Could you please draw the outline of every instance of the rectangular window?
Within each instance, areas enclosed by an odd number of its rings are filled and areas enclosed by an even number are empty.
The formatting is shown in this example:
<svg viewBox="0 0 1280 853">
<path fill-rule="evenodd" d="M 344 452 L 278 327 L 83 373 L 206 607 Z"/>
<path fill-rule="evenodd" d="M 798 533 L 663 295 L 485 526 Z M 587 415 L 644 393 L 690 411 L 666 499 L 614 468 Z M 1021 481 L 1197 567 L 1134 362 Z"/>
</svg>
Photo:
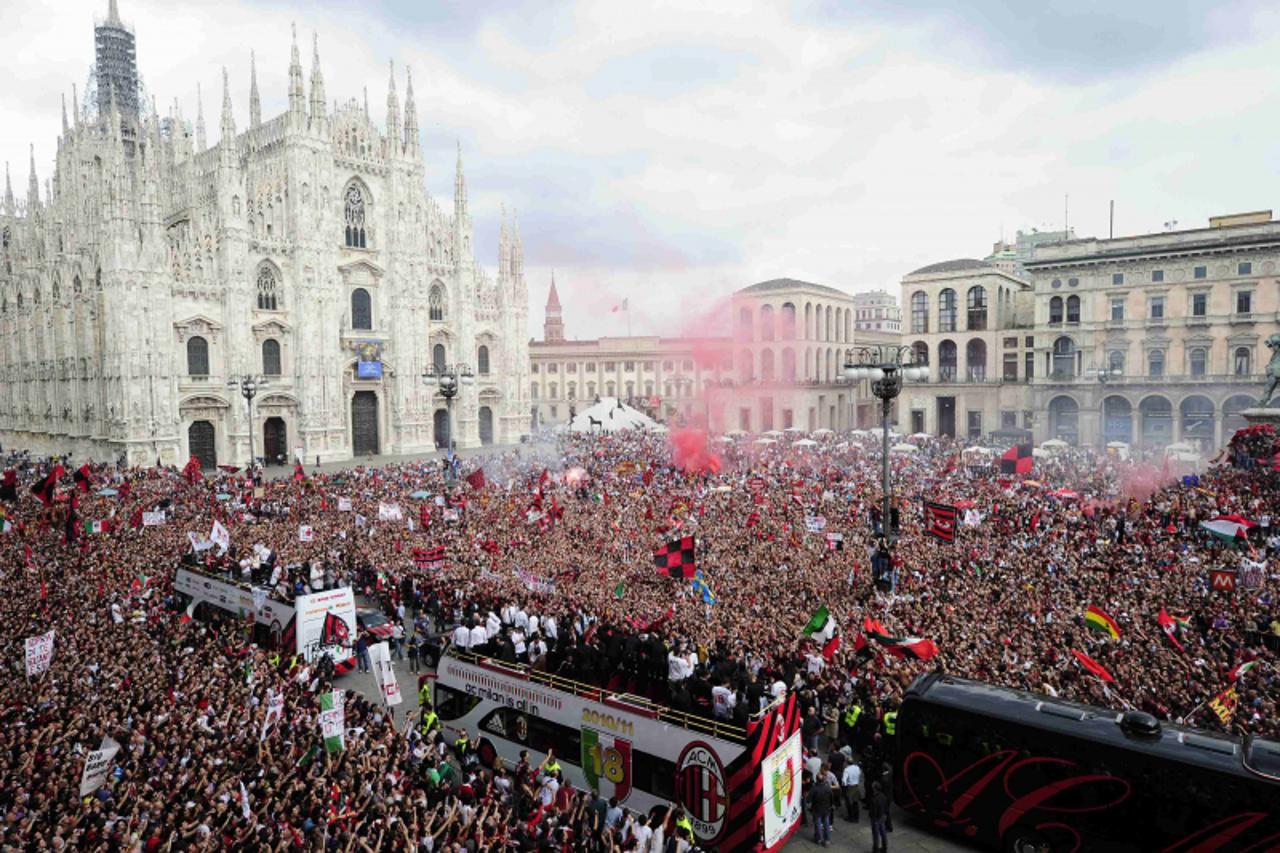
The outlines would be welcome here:
<svg viewBox="0 0 1280 853">
<path fill-rule="evenodd" d="M 1003 340 L 1003 347 L 1007 349 L 1016 349 L 1018 345 L 1018 341 L 1017 337 L 1005 337 Z"/>
<path fill-rule="evenodd" d="M 1207 293 L 1193 293 L 1191 299 L 1191 314 L 1195 317 L 1205 317 L 1207 314 Z"/>
<path fill-rule="evenodd" d="M 1238 291 L 1236 294 L 1236 306 L 1235 310 L 1237 314 L 1243 315 L 1247 315 L 1251 313 L 1252 291 Z"/>
<path fill-rule="evenodd" d="M 556 374 L 558 371 L 558 364 L 554 363 L 548 364 L 547 372 L 550 374 Z"/>
<path fill-rule="evenodd" d="M 1120 285 L 1124 283 L 1124 273 L 1114 273 L 1112 277 L 1112 281 L 1113 285 Z"/>
<path fill-rule="evenodd" d="M 1125 318 L 1125 299 L 1121 298 L 1113 298 L 1110 303 L 1111 309 L 1110 319 L 1114 322 L 1123 322 Z"/>
<path fill-rule="evenodd" d="M 568 363 L 566 366 L 566 372 L 570 374 L 576 374 L 577 370 L 577 363 Z"/>
<path fill-rule="evenodd" d="M 967 412 L 968 437 L 976 439 L 982 437 L 982 428 L 983 412 L 971 410 Z"/>
<path fill-rule="evenodd" d="M 536 374 L 540 373 L 540 365 L 537 363 L 533 363 L 531 366 L 531 373 Z"/>
<path fill-rule="evenodd" d="M 1002 377 L 1004 381 L 1017 381 L 1017 375 L 1018 357 L 1016 352 L 1004 353 L 1003 360 L 1003 370 Z"/>
<path fill-rule="evenodd" d="M 1252 266 L 1251 262 L 1240 262 L 1238 265 L 1238 275 L 1252 275 Z"/>
<path fill-rule="evenodd" d="M 555 405 L 551 405 L 549 408 L 550 417 L 554 419 L 558 417 L 558 407 Z"/>
<path fill-rule="evenodd" d="M 655 366 L 654 362 L 647 361 L 642 363 L 644 372 L 653 372 Z"/>
<path fill-rule="evenodd" d="M 1034 348 L 1034 336 L 1025 336 L 1025 347 L 1029 349 Z"/>
<path fill-rule="evenodd" d="M 585 372 L 590 373 L 596 373 L 596 363 L 587 363 L 585 367 Z"/>
<path fill-rule="evenodd" d="M 1025 354 L 1024 373 L 1023 378 L 1025 382 L 1030 382 L 1034 377 L 1034 352 L 1026 352 Z"/>
<path fill-rule="evenodd" d="M 682 369 L 687 372 L 693 370 L 693 361 L 689 359 L 685 359 L 682 363 Z"/>
<path fill-rule="evenodd" d="M 1001 411 L 1001 428 L 1009 430 L 1017 429 L 1017 411 Z"/>
<path fill-rule="evenodd" d="M 670 360 L 664 360 L 662 369 L 667 372 L 673 371 L 674 367 L 674 362 Z"/>
<path fill-rule="evenodd" d="M 750 432 L 750 408 L 740 408 L 739 413 L 739 429 Z"/>
<path fill-rule="evenodd" d="M 635 372 L 635 361 L 625 361 L 624 364 L 624 371 L 629 372 Z"/>
<path fill-rule="evenodd" d="M 1164 297 L 1152 297 L 1150 301 L 1150 306 L 1149 317 L 1154 320 L 1162 320 L 1164 317 Z"/>
<path fill-rule="evenodd" d="M 604 363 L 604 371 L 612 371 L 616 370 L 616 362 L 608 361 Z"/>
<path fill-rule="evenodd" d="M 1207 276 L 1207 266 L 1196 266 L 1193 272 L 1194 279 L 1205 279 Z"/>
<path fill-rule="evenodd" d="M 1151 281 L 1156 283 L 1164 281 L 1164 270 L 1153 270 L 1151 274 Z"/>
<path fill-rule="evenodd" d="M 1032 429 L 1034 421 L 1034 412 L 1029 410 L 1023 410 L 1023 428 L 1028 430 Z"/>
</svg>

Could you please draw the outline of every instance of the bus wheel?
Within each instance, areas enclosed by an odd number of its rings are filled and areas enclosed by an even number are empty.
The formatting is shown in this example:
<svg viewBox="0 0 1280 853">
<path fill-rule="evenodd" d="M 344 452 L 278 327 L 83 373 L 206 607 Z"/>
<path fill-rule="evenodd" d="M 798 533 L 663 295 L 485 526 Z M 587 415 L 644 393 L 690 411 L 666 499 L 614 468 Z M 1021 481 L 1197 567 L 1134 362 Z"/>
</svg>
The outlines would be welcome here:
<svg viewBox="0 0 1280 853">
<path fill-rule="evenodd" d="M 1015 827 L 1006 834 L 1004 841 L 1004 847 L 1005 853 L 1053 853 L 1052 845 L 1039 833 L 1030 827 Z"/>
</svg>

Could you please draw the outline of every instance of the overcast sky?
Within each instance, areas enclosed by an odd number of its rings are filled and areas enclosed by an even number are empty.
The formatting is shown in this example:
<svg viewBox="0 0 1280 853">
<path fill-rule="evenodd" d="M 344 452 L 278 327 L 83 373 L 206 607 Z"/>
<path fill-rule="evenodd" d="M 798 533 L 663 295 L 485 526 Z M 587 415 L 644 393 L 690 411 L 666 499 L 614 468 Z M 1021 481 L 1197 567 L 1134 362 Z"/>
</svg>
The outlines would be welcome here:
<svg viewBox="0 0 1280 853">
<path fill-rule="evenodd" d="M 230 68 L 237 125 L 247 124 L 249 51 L 256 51 L 264 115 L 281 113 L 286 103 L 290 23 L 296 20 L 309 77 L 311 33 L 317 31 L 328 97 L 345 101 L 367 90 L 374 120 L 384 118 L 389 59 L 412 66 L 431 192 L 449 203 L 455 142 L 462 141 L 480 260 L 494 268 L 500 204 L 519 209 L 531 303 L 531 333 L 541 336 L 542 309 L 553 268 L 572 337 L 626 332 L 626 321 L 608 307 L 629 296 L 634 332 L 698 332 L 686 318 L 735 289 L 769 277 L 800 277 L 852 291 L 896 287 L 901 275 L 930 262 L 986 254 L 1003 231 L 1062 228 L 1065 194 L 1076 234 L 1106 236 L 1108 200 L 1116 199 L 1116 234 L 1205 225 L 1208 215 L 1274 206 L 1280 147 L 1274 129 L 1280 103 L 1270 73 L 1280 49 L 1280 12 L 1262 3 L 1180 0 L 996 2 L 992 0 L 689 3 L 399 0 L 383 3 L 120 0 L 122 17 L 137 30 L 140 73 L 162 106 L 177 97 L 193 118 L 197 82 L 203 85 L 210 142 L 217 140 L 222 66 Z M 50 174 L 60 122 L 59 99 L 75 82 L 82 92 L 93 57 L 92 20 L 106 14 L 106 0 L 36 3 L 0 0 L 0 158 L 11 162 L 16 192 L 25 193 L 30 142 L 42 182 Z"/>
</svg>

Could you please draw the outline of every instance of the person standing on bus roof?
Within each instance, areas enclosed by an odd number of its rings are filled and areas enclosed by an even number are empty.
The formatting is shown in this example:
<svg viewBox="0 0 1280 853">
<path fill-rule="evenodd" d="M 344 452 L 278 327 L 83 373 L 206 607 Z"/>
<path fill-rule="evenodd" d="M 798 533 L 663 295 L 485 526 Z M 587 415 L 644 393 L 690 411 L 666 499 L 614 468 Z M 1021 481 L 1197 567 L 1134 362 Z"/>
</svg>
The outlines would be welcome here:
<svg viewBox="0 0 1280 853">
<path fill-rule="evenodd" d="M 466 652 L 470 647 L 470 630 L 464 623 L 460 622 L 453 631 L 452 640 L 454 646 Z"/>
<path fill-rule="evenodd" d="M 478 617 L 473 620 L 473 624 L 469 633 L 469 641 L 468 648 L 477 653 L 481 653 L 481 647 L 485 646 L 487 642 L 487 634 Z"/>
</svg>

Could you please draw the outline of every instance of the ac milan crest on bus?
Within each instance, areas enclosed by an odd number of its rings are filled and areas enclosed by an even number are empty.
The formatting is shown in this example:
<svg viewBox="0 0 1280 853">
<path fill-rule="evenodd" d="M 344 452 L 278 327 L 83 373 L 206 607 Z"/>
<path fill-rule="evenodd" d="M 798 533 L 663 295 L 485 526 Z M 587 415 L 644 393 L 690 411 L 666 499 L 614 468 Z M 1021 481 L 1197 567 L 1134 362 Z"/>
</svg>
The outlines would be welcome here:
<svg viewBox="0 0 1280 853">
<path fill-rule="evenodd" d="M 714 842 L 721 832 L 729 806 L 723 764 L 710 746 L 700 741 L 693 741 L 684 748 L 677 763 L 676 786 L 677 799 L 685 808 L 693 825 L 695 834 L 701 841 Z"/>
</svg>

